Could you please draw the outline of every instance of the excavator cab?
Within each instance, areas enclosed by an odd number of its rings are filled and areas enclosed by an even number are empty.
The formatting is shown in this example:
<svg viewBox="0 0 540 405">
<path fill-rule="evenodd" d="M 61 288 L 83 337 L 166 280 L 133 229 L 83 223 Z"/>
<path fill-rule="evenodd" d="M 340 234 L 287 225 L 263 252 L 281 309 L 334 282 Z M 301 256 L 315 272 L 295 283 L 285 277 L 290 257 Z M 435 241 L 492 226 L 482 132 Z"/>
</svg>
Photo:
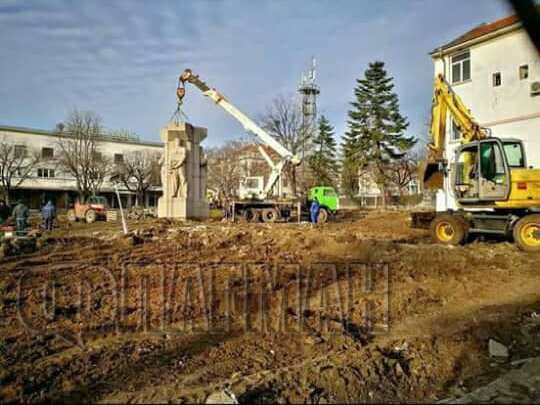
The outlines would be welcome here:
<svg viewBox="0 0 540 405">
<path fill-rule="evenodd" d="M 508 199 L 511 191 L 511 167 L 523 167 L 526 163 L 522 143 L 516 140 L 505 141 L 497 138 L 489 138 L 463 145 L 456 151 L 455 172 L 452 179 L 454 191 L 458 201 L 462 204 L 497 201 L 503 201 Z"/>
</svg>

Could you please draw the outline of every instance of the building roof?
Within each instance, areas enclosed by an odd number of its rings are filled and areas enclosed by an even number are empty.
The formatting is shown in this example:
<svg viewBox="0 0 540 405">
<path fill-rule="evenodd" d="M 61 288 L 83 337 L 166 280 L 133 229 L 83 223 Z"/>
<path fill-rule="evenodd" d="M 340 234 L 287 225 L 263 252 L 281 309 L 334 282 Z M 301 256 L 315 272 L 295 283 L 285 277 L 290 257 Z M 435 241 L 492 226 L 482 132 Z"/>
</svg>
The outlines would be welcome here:
<svg viewBox="0 0 540 405">
<path fill-rule="evenodd" d="M 144 146 L 161 147 L 164 145 L 159 142 L 146 141 L 133 138 L 127 138 L 117 137 L 112 135 L 106 134 L 102 134 L 102 141 L 139 145 Z M 55 131 L 39 129 L 24 127 L 12 126 L 0 125 L 0 131 L 15 132 L 29 134 L 43 135 L 50 136 L 62 136 L 62 134 Z"/>
<path fill-rule="evenodd" d="M 483 23 L 462 35 L 455 39 L 433 50 L 430 54 L 435 54 L 441 50 L 445 50 L 469 41 L 474 40 L 512 26 L 516 24 L 520 23 L 519 17 L 516 15 L 511 15 L 489 23 Z"/>
</svg>

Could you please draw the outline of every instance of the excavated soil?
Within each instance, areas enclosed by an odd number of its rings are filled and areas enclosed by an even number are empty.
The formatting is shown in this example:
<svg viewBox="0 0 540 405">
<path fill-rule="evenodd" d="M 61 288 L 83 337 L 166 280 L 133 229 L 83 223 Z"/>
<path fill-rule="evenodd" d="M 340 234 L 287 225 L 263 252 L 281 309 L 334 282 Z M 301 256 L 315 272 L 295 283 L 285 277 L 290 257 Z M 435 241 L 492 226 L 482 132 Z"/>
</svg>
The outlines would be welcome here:
<svg viewBox="0 0 540 405">
<path fill-rule="evenodd" d="M 540 355 L 539 323 L 532 322 L 540 311 L 539 256 L 522 252 L 509 242 L 478 240 L 456 248 L 433 245 L 424 231 L 409 229 L 407 214 L 374 212 L 365 217 L 350 215 L 337 222 L 315 227 L 304 224 L 281 224 L 177 223 L 159 220 L 130 223 L 135 232 L 128 237 L 120 236 L 117 224 L 67 225 L 40 241 L 40 252 L 0 260 L 0 402 L 52 400 L 74 402 L 203 402 L 211 394 L 226 388 L 241 402 L 430 402 L 469 391 L 511 368 L 516 359 Z M 508 346 L 511 355 L 506 359 L 490 359 L 487 347 L 490 337 Z"/>
</svg>

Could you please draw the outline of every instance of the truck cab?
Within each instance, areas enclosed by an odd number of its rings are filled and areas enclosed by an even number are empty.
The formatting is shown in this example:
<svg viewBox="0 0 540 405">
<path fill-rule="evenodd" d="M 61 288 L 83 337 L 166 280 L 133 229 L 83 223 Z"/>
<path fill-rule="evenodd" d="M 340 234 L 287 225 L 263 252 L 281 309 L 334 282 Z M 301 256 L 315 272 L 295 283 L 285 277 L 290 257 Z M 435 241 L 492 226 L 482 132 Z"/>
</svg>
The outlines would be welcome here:
<svg viewBox="0 0 540 405">
<path fill-rule="evenodd" d="M 310 205 L 312 201 L 317 200 L 320 206 L 320 210 L 318 222 L 323 223 L 327 221 L 329 215 L 334 215 L 339 208 L 339 199 L 338 195 L 333 187 L 327 186 L 317 186 L 309 189 L 308 201 Z"/>
<path fill-rule="evenodd" d="M 242 200 L 257 200 L 264 199 L 264 177 L 260 176 L 244 177 L 240 182 L 239 193 L 239 198 Z"/>
</svg>

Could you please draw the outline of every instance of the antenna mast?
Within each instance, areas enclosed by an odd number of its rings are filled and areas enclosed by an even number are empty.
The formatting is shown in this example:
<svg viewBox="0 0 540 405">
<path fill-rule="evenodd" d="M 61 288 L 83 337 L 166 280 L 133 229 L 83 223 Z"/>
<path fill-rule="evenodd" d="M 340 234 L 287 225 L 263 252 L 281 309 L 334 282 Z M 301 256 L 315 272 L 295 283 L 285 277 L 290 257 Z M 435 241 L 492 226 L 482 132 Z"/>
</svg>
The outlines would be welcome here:
<svg viewBox="0 0 540 405">
<path fill-rule="evenodd" d="M 314 135 L 316 130 L 317 108 L 317 97 L 320 93 L 320 89 L 316 82 L 316 61 L 315 57 L 312 57 L 311 64 L 307 71 L 302 74 L 298 90 L 301 96 L 302 102 L 303 125 L 302 148 L 301 156 L 302 158 L 302 177 L 304 177 L 305 168 L 304 165 L 304 159 L 306 154 L 306 150 L 310 147 L 310 138 Z"/>
<path fill-rule="evenodd" d="M 305 158 L 306 149 L 309 145 L 306 138 L 313 134 L 316 126 L 317 116 L 317 97 L 321 91 L 315 81 L 317 77 L 317 70 L 316 72 L 317 63 L 314 57 L 311 60 L 311 66 L 303 73 L 298 90 L 302 98 L 302 110 L 304 134 L 302 141 L 302 158 Z"/>
</svg>

